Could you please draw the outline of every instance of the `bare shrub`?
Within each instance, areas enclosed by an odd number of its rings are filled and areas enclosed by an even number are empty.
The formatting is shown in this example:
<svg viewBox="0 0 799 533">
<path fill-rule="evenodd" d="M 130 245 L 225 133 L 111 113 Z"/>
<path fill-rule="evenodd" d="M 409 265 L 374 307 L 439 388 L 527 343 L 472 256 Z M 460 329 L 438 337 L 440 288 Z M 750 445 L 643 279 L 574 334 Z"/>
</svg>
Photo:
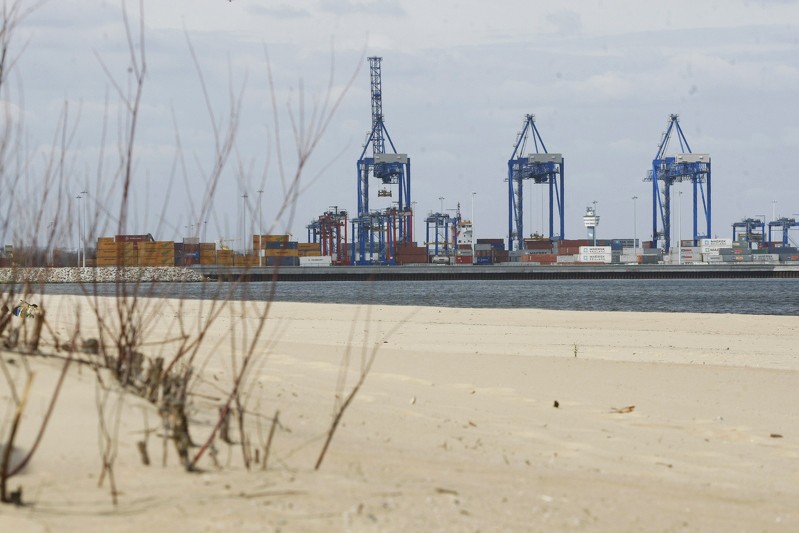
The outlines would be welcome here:
<svg viewBox="0 0 799 533">
<path fill-rule="evenodd" d="M 67 340 L 53 331 L 43 310 L 32 319 L 13 322 L 11 311 L 15 297 L 45 296 L 44 280 L 10 286 L 3 299 L 4 312 L 0 313 L 0 334 L 11 352 L 63 358 L 63 366 L 35 440 L 20 464 L 12 461 L 12 452 L 35 376 L 23 355 L 24 373 L 13 372 L 0 354 L 0 368 L 10 391 L 11 415 L 0 433 L 4 445 L 0 459 L 0 499 L 21 503 L 21 496 L 12 496 L 7 483 L 31 458 L 41 440 L 69 368 L 79 350 L 84 352 L 78 362 L 94 369 L 100 472 L 98 486 L 108 482 L 112 503 L 117 504 L 120 491 L 115 465 L 119 450 L 121 417 L 130 395 L 146 399 L 160 419 L 160 431 L 165 447 L 170 440 L 183 468 L 195 472 L 207 453 L 216 467 L 216 439 L 240 448 L 242 463 L 247 470 L 260 463 L 265 471 L 280 422 L 280 410 L 267 417 L 251 405 L 255 379 L 268 360 L 268 346 L 277 339 L 266 338 L 276 281 L 272 283 L 264 306 L 238 303 L 241 313 L 253 319 L 232 325 L 227 337 L 232 355 L 226 381 L 215 384 L 214 416 L 208 423 L 194 422 L 195 401 L 206 382 L 201 374 L 218 345 L 209 345 L 208 332 L 223 317 L 237 307 L 231 302 L 241 280 L 214 287 L 219 297 L 202 302 L 202 317 L 186 318 L 183 299 L 173 302 L 175 318 L 169 339 L 152 339 L 158 303 L 153 286 L 129 275 L 136 270 L 120 268 L 112 302 L 92 283 L 82 283 L 83 302 L 89 306 L 94 324 L 81 326 L 81 309 L 75 309 L 75 330 Z M 128 49 L 127 82 L 119 81 L 119 65 L 109 65 L 97 56 L 120 106 L 115 169 L 104 169 L 105 147 L 100 153 L 96 174 L 110 184 L 106 190 L 95 187 L 90 234 L 99 234 L 108 227 L 125 234 L 131 215 L 132 194 L 137 185 L 136 166 L 139 127 L 147 77 L 143 1 L 138 1 L 137 23 L 128 13 L 126 2 L 122 2 L 122 19 Z M 284 198 L 275 219 L 292 221 L 297 200 L 304 189 L 306 168 L 347 92 L 334 96 L 334 71 L 332 65 L 326 94 L 320 103 L 308 107 L 303 90 L 284 110 L 278 103 L 268 55 L 266 59 L 273 125 L 274 155 Z M 209 156 L 198 220 L 206 219 L 222 176 L 235 157 L 243 88 L 231 90 L 225 118 L 217 117 L 194 47 L 186 38 L 213 135 L 214 150 Z M 67 103 L 54 126 L 52 148 L 36 181 L 61 198 L 75 177 L 73 164 L 68 157 L 79 113 L 73 118 Z M 45 214 L 53 201 L 45 197 L 25 222 L 26 234 L 16 233 L 16 242 L 35 242 L 38 235 L 47 235 L 47 245 L 28 255 L 27 264 L 35 264 L 68 229 L 47 222 L 52 217 L 82 220 L 72 206 L 54 202 L 58 211 Z M 336 409 L 315 467 L 319 468 L 341 419 L 367 377 L 380 344 L 364 351 L 357 381 L 348 393 L 340 382 Z M 9 119 L 0 135 L 0 187 L 32 170 L 20 161 L 18 135 Z M 7 53 L 22 12 L 15 1 L 4 15 L 0 36 L 0 91 L 4 90 L 9 66 Z M 0 202 L 0 223 L 5 232 L 18 231 L 12 222 L 28 199 L 11 195 Z M 287 116 L 295 162 L 290 171 L 285 160 L 280 117 Z M 270 420 L 268 437 L 254 443 L 250 424 Z M 150 463 L 147 448 L 148 426 L 144 439 L 136 443 L 144 464 Z M 180 135 L 176 133 L 175 167 L 184 165 Z M 100 133 L 100 147 L 106 146 L 109 127 L 105 118 Z M 242 164 L 238 166 L 240 180 L 252 179 Z M 351 86 L 358 71 L 356 67 L 346 86 Z M 348 359 L 342 363 L 344 372 L 348 371 Z M 106 117 L 112 114 L 106 99 Z M 165 198 L 161 219 L 168 205 Z M 166 450 L 161 464 L 168 462 Z"/>
</svg>

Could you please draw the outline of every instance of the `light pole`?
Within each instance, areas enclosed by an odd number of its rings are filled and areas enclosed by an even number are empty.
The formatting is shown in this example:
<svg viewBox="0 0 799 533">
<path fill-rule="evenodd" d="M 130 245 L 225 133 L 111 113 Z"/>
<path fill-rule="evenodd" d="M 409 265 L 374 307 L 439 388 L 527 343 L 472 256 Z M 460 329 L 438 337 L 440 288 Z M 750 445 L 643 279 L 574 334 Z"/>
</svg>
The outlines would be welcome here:
<svg viewBox="0 0 799 533">
<path fill-rule="evenodd" d="M 82 219 L 81 212 L 82 214 L 81 201 L 82 197 L 83 196 L 79 195 L 75 197 L 78 201 L 78 235 L 77 266 L 80 267 L 81 265 L 81 257 L 82 235 Z"/>
<path fill-rule="evenodd" d="M 246 190 L 242 196 L 243 200 L 242 225 L 242 237 L 244 249 L 244 255 L 248 254 L 247 253 L 246 227 L 246 216 L 247 200 L 248 196 Z"/>
<path fill-rule="evenodd" d="M 775 221 L 776 219 L 776 206 L 777 202 L 778 201 L 774 200 L 772 202 L 772 221 Z"/>
<path fill-rule="evenodd" d="M 417 233 L 416 232 L 416 222 L 417 216 L 416 209 L 417 201 L 412 201 L 411 204 L 413 225 L 412 230 L 413 231 L 412 240 L 416 238 Z"/>
<path fill-rule="evenodd" d="M 471 212 L 472 234 L 471 245 L 472 259 L 474 262 L 475 248 L 476 237 L 475 228 L 475 215 L 474 206 L 475 198 L 477 194 L 476 192 L 472 192 L 471 201 L 472 199 L 471 206 Z"/>
<path fill-rule="evenodd" d="M 530 236 L 532 237 L 533 230 L 534 224 L 534 215 L 532 207 L 534 198 L 533 197 L 533 186 L 528 187 L 530 191 L 529 198 L 529 205 L 528 203 L 530 213 L 529 216 L 529 224 L 530 224 L 529 228 Z M 522 248 L 524 241 L 524 236 L 522 236 Z M 543 190 L 542 188 L 539 189 Z"/>
<path fill-rule="evenodd" d="M 262 233 L 262 199 L 263 189 L 258 189 L 259 199 L 259 237 Z"/>
<path fill-rule="evenodd" d="M 681 200 L 683 192 L 679 190 L 678 195 L 678 245 L 677 249 L 678 253 L 678 264 L 681 264 L 681 249 L 682 245 L 681 232 Z"/>
<path fill-rule="evenodd" d="M 596 228 L 594 228 L 593 235 L 593 246 L 596 247 Z M 594 215 L 596 218 L 596 206 L 598 203 L 598 201 L 594 200 L 592 203 L 594 207 Z"/>
<path fill-rule="evenodd" d="M 634 226 L 633 224 L 634 232 L 634 238 L 633 245 L 634 253 L 637 257 L 637 201 L 638 197 L 634 195 L 632 198 L 634 206 Z"/>
<path fill-rule="evenodd" d="M 443 197 L 439 197 L 440 203 L 440 213 L 443 214 L 444 214 L 443 202 L 445 198 L 445 197 L 441 196 Z"/>
<path fill-rule="evenodd" d="M 263 232 L 262 227 L 262 197 L 263 189 L 258 189 L 259 199 L 259 222 L 258 229 L 259 227 L 258 240 L 258 251 L 257 253 L 260 258 L 261 252 L 262 247 L 263 249 L 262 240 L 262 236 Z"/>
<path fill-rule="evenodd" d="M 80 191 L 83 198 L 83 207 L 84 217 L 83 232 L 82 236 L 83 240 L 83 267 L 86 267 L 86 234 L 89 233 L 88 228 L 88 211 L 87 213 L 88 205 L 88 191 Z"/>
</svg>

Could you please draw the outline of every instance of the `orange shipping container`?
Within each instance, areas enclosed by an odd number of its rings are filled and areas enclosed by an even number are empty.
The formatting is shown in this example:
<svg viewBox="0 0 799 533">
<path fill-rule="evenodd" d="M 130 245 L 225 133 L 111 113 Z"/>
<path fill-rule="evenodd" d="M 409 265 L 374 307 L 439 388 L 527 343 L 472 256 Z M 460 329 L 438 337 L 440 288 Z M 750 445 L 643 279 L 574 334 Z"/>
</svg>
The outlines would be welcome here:
<svg viewBox="0 0 799 533">
<path fill-rule="evenodd" d="M 523 262 L 549 263 L 553 263 L 557 261 L 557 256 L 553 254 L 525 254 L 521 256 Z"/>
</svg>

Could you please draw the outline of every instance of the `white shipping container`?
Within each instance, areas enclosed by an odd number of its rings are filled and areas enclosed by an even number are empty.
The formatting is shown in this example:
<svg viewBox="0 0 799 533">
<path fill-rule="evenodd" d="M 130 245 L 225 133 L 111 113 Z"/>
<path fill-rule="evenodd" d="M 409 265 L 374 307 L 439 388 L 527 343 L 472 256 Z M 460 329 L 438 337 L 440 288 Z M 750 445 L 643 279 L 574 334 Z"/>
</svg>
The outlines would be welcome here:
<svg viewBox="0 0 799 533">
<path fill-rule="evenodd" d="M 643 253 L 643 249 L 641 248 L 624 247 L 622 250 L 622 254 L 625 255 L 642 255 Z"/>
<path fill-rule="evenodd" d="M 688 257 L 699 256 L 701 252 L 700 249 L 691 247 L 683 247 L 678 249 L 672 249 L 670 255 L 675 257 L 678 255 L 683 258 Z"/>
<path fill-rule="evenodd" d="M 704 254 L 710 254 L 719 255 L 721 249 L 726 247 L 722 246 L 702 246 L 701 249 L 701 253 Z"/>
<path fill-rule="evenodd" d="M 752 258 L 754 262 L 779 262 L 779 254 L 752 254 Z"/>
<path fill-rule="evenodd" d="M 299 257 L 299 266 L 332 266 L 332 256 L 312 256 L 310 257 Z"/>
<path fill-rule="evenodd" d="M 619 257 L 619 261 L 622 263 L 637 263 L 637 256 L 635 255 L 627 254 L 623 254 Z"/>
<path fill-rule="evenodd" d="M 715 247 L 719 248 L 724 247 L 730 247 L 732 244 L 732 239 L 722 238 L 712 239 L 708 239 L 699 239 L 699 243 L 700 247 Z"/>
<path fill-rule="evenodd" d="M 556 258 L 556 262 L 559 263 L 575 263 L 576 259 L 575 255 L 558 255 Z"/>
<path fill-rule="evenodd" d="M 716 254 L 702 254 L 702 258 L 704 262 L 711 263 L 720 263 L 722 262 L 722 258 L 720 255 Z"/>
<path fill-rule="evenodd" d="M 612 255 L 609 253 L 584 254 L 582 252 L 579 256 L 579 262 L 605 263 L 612 263 Z"/>
<path fill-rule="evenodd" d="M 580 246 L 579 251 L 580 255 L 584 255 L 589 254 L 587 255 L 600 254 L 610 254 L 612 250 L 610 246 Z"/>
</svg>

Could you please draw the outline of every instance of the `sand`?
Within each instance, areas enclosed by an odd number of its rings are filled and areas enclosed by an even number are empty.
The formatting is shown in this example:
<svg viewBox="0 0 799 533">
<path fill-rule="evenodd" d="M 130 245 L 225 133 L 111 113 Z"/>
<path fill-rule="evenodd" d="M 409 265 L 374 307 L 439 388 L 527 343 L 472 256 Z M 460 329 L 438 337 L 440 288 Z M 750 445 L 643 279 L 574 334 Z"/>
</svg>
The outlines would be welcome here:
<svg viewBox="0 0 799 533">
<path fill-rule="evenodd" d="M 22 487 L 27 507 L 0 506 L 1 531 L 799 531 L 799 355 L 799 318 L 732 315 L 460 309 L 277 303 L 272 305 L 245 395 L 249 438 L 259 449 L 265 443 L 272 415 L 279 409 L 281 425 L 275 434 L 267 467 L 243 468 L 241 448 L 217 441 L 219 469 L 205 456 L 199 473 L 184 472 L 171 445 L 164 456 L 156 409 L 132 395 L 111 395 L 108 420 L 120 420 L 115 471 L 120 503 L 112 505 L 107 482 L 97 487 L 101 469 L 95 377 L 91 368 L 73 364 L 43 441 L 30 466 L 9 485 Z M 246 340 L 251 338 L 266 304 L 234 303 L 213 323 L 197 362 L 198 379 L 193 389 L 192 436 L 198 443 L 206 437 Z M 210 302 L 147 301 L 147 340 L 176 339 L 178 319 L 195 326 L 212 310 Z M 17 446 L 29 447 L 61 365 L 60 360 L 27 357 L 37 377 Z M 75 309 L 82 309 L 82 331 L 88 336 L 95 327 L 85 302 L 75 297 L 51 296 L 42 301 L 55 334 L 63 341 L 74 331 Z M 357 380 L 363 354 L 377 346 L 378 352 L 362 388 L 345 414 L 319 471 L 313 470 L 337 402 Z M 147 429 L 152 466 L 143 466 L 135 446 Z M 7 433 L 10 391 L 2 379 L 3 434 Z M 175 342 L 145 346 L 147 354 L 169 356 Z M 20 354 L 0 353 L 16 370 L 23 364 Z M 42 349 L 53 351 L 52 339 Z"/>
</svg>

